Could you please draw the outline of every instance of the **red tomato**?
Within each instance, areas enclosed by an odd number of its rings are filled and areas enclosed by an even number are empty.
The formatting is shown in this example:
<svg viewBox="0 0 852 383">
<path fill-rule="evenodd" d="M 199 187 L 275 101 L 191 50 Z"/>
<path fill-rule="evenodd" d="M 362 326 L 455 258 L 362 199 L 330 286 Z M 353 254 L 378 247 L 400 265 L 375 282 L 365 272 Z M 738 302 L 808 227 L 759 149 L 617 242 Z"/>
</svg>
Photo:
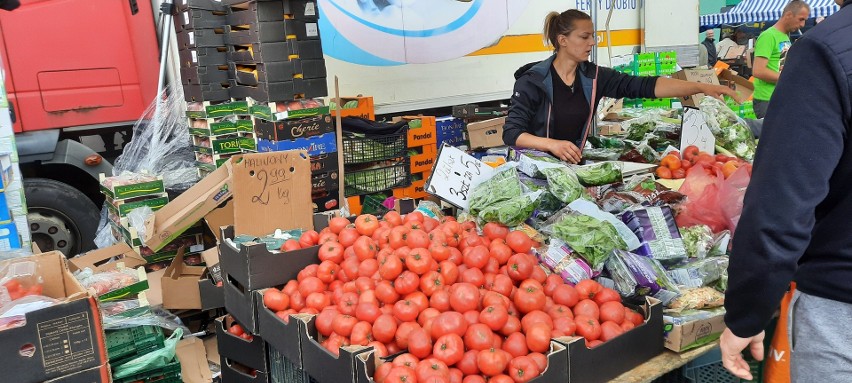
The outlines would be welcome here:
<svg viewBox="0 0 852 383">
<path fill-rule="evenodd" d="M 460 278 L 461 282 L 468 283 L 478 288 L 484 287 L 485 283 L 485 277 L 482 271 L 478 268 L 469 268 L 460 274 Z"/>
<path fill-rule="evenodd" d="M 403 263 L 400 258 L 393 254 L 388 254 L 379 258 L 379 275 L 385 280 L 390 281 L 394 280 L 402 273 L 403 269 Z"/>
<path fill-rule="evenodd" d="M 327 242 L 321 246 L 319 250 L 319 260 L 322 261 L 328 260 L 333 262 L 339 264 L 343 261 L 344 257 L 343 256 L 344 247 L 340 244 L 335 242 Z"/>
<path fill-rule="evenodd" d="M 410 334 L 414 331 L 418 329 L 422 329 L 418 323 L 414 322 L 402 322 L 398 327 L 395 336 L 395 340 L 397 345 L 402 349 L 406 349 L 410 346 L 408 343 Z"/>
<path fill-rule="evenodd" d="M 540 353 L 530 353 L 528 356 L 535 361 L 537 366 L 539 367 L 539 371 L 543 373 L 546 369 L 547 368 L 548 360 L 546 356 L 544 354 Z"/>
<path fill-rule="evenodd" d="M 528 280 L 523 283 L 530 281 L 535 282 L 535 283 L 522 284 L 522 286 L 515 294 L 513 302 L 518 310 L 522 313 L 528 313 L 535 310 L 542 310 L 545 304 L 546 297 L 541 287 L 540 283 L 536 282 L 533 280 Z"/>
<path fill-rule="evenodd" d="M 375 289 L 376 298 L 382 303 L 387 305 L 395 303 L 399 299 L 399 295 L 396 291 L 391 282 L 386 280 L 381 280 L 383 281 L 378 282 Z"/>
<path fill-rule="evenodd" d="M 448 382 L 450 372 L 448 366 L 441 361 L 435 358 L 429 358 L 420 361 L 415 370 L 417 377 L 417 381 L 426 383 L 430 382 L 434 383 L 439 381 Z M 440 379 L 437 381 L 429 379 L 439 378 Z"/>
<path fill-rule="evenodd" d="M 340 270 L 340 266 L 329 259 L 321 262 L 317 270 L 317 276 L 322 282 L 327 283 L 331 283 L 337 278 L 337 274 Z"/>
<path fill-rule="evenodd" d="M 508 245 L 502 244 L 498 244 L 490 247 L 489 249 L 491 258 L 496 260 L 501 266 L 506 264 L 513 253 L 512 249 Z"/>
<path fill-rule="evenodd" d="M 409 367 L 399 366 L 391 369 L 384 381 L 386 383 L 404 383 L 417 382 L 415 370 Z"/>
<path fill-rule="evenodd" d="M 399 320 L 403 322 L 411 322 L 415 320 L 419 314 L 418 308 L 415 304 L 408 300 L 400 300 L 395 303 L 393 307 L 393 313 L 395 317 Z"/>
<path fill-rule="evenodd" d="M 573 319 L 573 313 L 570 308 L 564 305 L 553 305 L 547 312 L 548 315 L 555 320 L 556 319 L 562 317 L 568 317 Z"/>
<path fill-rule="evenodd" d="M 318 265 L 314 264 L 311 264 L 306 267 L 297 274 L 297 281 L 299 281 L 300 282 L 309 277 L 314 277 L 317 275 Z"/>
<path fill-rule="evenodd" d="M 264 293 L 263 298 L 263 302 L 265 306 L 274 312 L 286 310 L 289 308 L 289 296 L 274 288 L 268 288 Z"/>
<path fill-rule="evenodd" d="M 352 246 L 355 242 L 360 236 L 356 229 L 351 227 L 347 227 L 342 230 L 338 235 L 338 240 L 340 244 L 347 248 Z"/>
<path fill-rule="evenodd" d="M 357 318 L 353 317 L 349 315 L 338 315 L 333 319 L 332 324 L 333 332 L 343 337 L 349 337 L 351 334 L 353 328 L 358 321 Z"/>
<path fill-rule="evenodd" d="M 504 372 L 509 362 L 504 354 L 501 350 L 492 348 L 484 351 L 480 351 L 477 357 L 477 367 L 485 376 L 493 376 L 501 374 Z"/>
<path fill-rule="evenodd" d="M 534 310 L 524 316 L 521 321 L 521 326 L 525 331 L 529 329 L 532 325 L 537 324 L 544 324 L 551 329 L 553 328 L 553 319 L 547 314 L 542 311 L 538 310 Z"/>
<path fill-rule="evenodd" d="M 480 298 L 479 291 L 477 287 L 469 283 L 457 283 L 450 287 L 450 304 L 454 311 L 465 312 L 473 310 L 478 310 Z"/>
<path fill-rule="evenodd" d="M 429 301 L 425 294 L 419 291 L 414 292 L 409 294 L 405 296 L 405 300 L 409 300 L 417 307 L 418 311 L 422 311 L 429 307 Z"/>
<path fill-rule="evenodd" d="M 567 317 L 561 317 L 554 319 L 554 330 L 560 331 L 562 333 L 566 336 L 573 336 L 576 331 L 576 325 L 574 319 Z"/>
<path fill-rule="evenodd" d="M 479 245 L 467 249 L 467 251 L 463 252 L 463 261 L 466 266 L 470 268 L 476 268 L 481 269 L 485 267 L 488 263 L 490 253 L 487 247 Z"/>
<path fill-rule="evenodd" d="M 243 335 L 245 332 L 241 325 L 237 324 L 234 324 L 228 328 L 228 332 L 235 336 L 239 337 Z"/>
<path fill-rule="evenodd" d="M 525 334 L 528 349 L 533 352 L 547 353 L 550 349 L 551 327 L 544 323 L 537 323 L 531 325 L 526 329 Z"/>
<path fill-rule="evenodd" d="M 502 345 L 502 349 L 510 354 L 512 358 L 527 355 L 529 352 L 525 335 L 521 332 L 517 332 L 509 335 L 506 340 Z"/>
<path fill-rule="evenodd" d="M 428 250 L 424 248 L 415 248 L 409 252 L 405 258 L 405 265 L 407 269 L 419 275 L 422 275 L 429 271 L 432 261 L 432 257 Z"/>
<path fill-rule="evenodd" d="M 493 339 L 493 332 L 489 327 L 481 323 L 477 323 L 469 326 L 464 336 L 464 343 L 467 350 L 476 350 L 480 351 L 488 349 L 492 347 Z"/>
<path fill-rule="evenodd" d="M 596 294 L 600 292 L 604 288 L 598 282 L 589 279 L 580 281 L 575 287 L 579 296 L 579 300 L 593 299 Z M 571 308 L 573 306 L 567 305 Z"/>
<path fill-rule="evenodd" d="M 533 359 L 528 356 L 521 356 L 512 359 L 509 363 L 509 376 L 513 379 L 515 383 L 525 383 L 537 377 L 540 373 L 538 365 Z"/>
<path fill-rule="evenodd" d="M 397 293 L 401 295 L 406 295 L 415 291 L 419 288 L 420 280 L 418 275 L 410 271 L 406 270 L 401 273 L 394 281 L 394 287 Z"/>
<path fill-rule="evenodd" d="M 542 284 L 546 282 L 547 275 L 542 267 L 536 264 L 535 265 L 532 270 L 532 272 L 530 278 L 531 279 L 535 280 Z"/>
<path fill-rule="evenodd" d="M 409 367 L 413 369 L 416 367 L 419 362 L 419 358 L 418 358 L 413 355 L 409 353 L 404 354 L 400 355 L 393 360 L 393 364 L 396 366 L 400 366 Z"/>
<path fill-rule="evenodd" d="M 302 248 L 299 241 L 298 241 L 294 239 L 289 239 L 284 242 L 285 243 L 281 246 L 280 251 L 285 252 L 287 252 L 300 249 Z"/>
<path fill-rule="evenodd" d="M 585 338 L 590 341 L 599 339 L 601 335 L 601 327 L 598 321 L 594 318 L 587 316 L 575 316 L 576 334 Z"/>
<path fill-rule="evenodd" d="M 457 282 L 460 273 L 456 264 L 451 261 L 448 260 L 439 262 L 439 268 L 438 270 L 444 278 L 445 285 L 449 286 Z"/>
<path fill-rule="evenodd" d="M 434 292 L 430 299 L 430 306 L 436 309 L 441 312 L 449 311 L 450 307 L 450 301 L 449 303 L 450 295 L 446 289 L 442 289 Z"/>
<path fill-rule="evenodd" d="M 330 297 L 323 293 L 316 293 L 316 292 L 308 295 L 305 299 L 305 304 L 307 308 L 312 308 L 318 311 L 321 310 L 330 304 Z"/>
<path fill-rule="evenodd" d="M 579 301 L 579 294 L 575 288 L 569 285 L 565 284 L 561 284 L 554 289 L 552 296 L 554 303 L 566 306 L 570 308 L 574 307 Z"/>
<path fill-rule="evenodd" d="M 393 210 L 383 215 L 383 220 L 387 222 L 391 225 L 394 226 L 398 226 L 402 224 L 403 222 L 402 218 L 398 212 L 397 212 Z"/>
<path fill-rule="evenodd" d="M 352 345 L 357 345 L 366 346 L 373 341 L 372 332 L 372 325 L 364 321 L 361 321 L 356 323 L 354 327 L 352 328 L 350 340 Z"/>
<path fill-rule="evenodd" d="M 638 326 L 644 323 L 644 316 L 641 314 L 633 311 L 627 308 L 625 308 L 625 319 L 627 319 L 631 322 L 636 326 Z"/>
<path fill-rule="evenodd" d="M 626 332 L 635 328 L 635 326 L 632 321 L 625 320 L 621 325 L 622 330 L 625 332 Z"/>
<path fill-rule="evenodd" d="M 555 290 L 560 286 L 565 284 L 561 277 L 556 274 L 552 274 L 548 276 L 543 284 L 545 295 L 549 297 L 552 297 Z"/>
<path fill-rule="evenodd" d="M 497 223 L 486 223 L 483 228 L 483 232 L 485 236 L 492 240 L 500 238 L 504 240 L 509 233 L 509 229 L 505 226 Z"/>
<path fill-rule="evenodd" d="M 300 236 L 299 243 L 302 248 L 305 248 L 317 245 L 319 239 L 319 235 L 315 230 L 306 231 Z"/>
<path fill-rule="evenodd" d="M 508 276 L 515 281 L 522 281 L 527 279 L 531 276 L 534 265 L 535 266 L 525 254 L 516 254 L 509 258 L 507 265 Z"/>
<path fill-rule="evenodd" d="M 387 314 L 383 314 L 378 317 L 373 324 L 373 337 L 378 341 L 387 344 L 393 341 L 398 328 L 397 327 L 397 323 L 393 316 Z"/>
<path fill-rule="evenodd" d="M 305 297 L 313 292 L 324 292 L 326 289 L 326 285 L 318 277 L 312 276 L 313 277 L 308 277 L 299 283 L 298 290 L 303 297 Z"/>
<path fill-rule="evenodd" d="M 379 227 L 378 220 L 375 216 L 369 214 L 365 214 L 357 217 L 355 221 L 355 227 L 357 231 L 360 235 L 371 236 L 375 231 Z"/>
<path fill-rule="evenodd" d="M 290 307 L 295 310 L 297 311 L 302 310 L 305 306 L 305 300 L 302 294 L 301 294 L 298 290 L 293 292 L 290 296 Z"/>
<path fill-rule="evenodd" d="M 379 249 L 373 239 L 367 236 L 359 236 L 353 244 L 354 251 L 359 261 L 363 261 L 368 259 L 372 259 L 376 258 Z"/>
<path fill-rule="evenodd" d="M 381 315 L 381 311 L 378 305 L 374 303 L 365 303 L 361 302 L 356 306 L 355 313 L 355 317 L 361 321 L 364 321 L 371 324 Z"/>
<path fill-rule="evenodd" d="M 430 245 L 428 249 L 430 253 L 435 261 L 440 262 L 444 261 L 448 259 L 451 253 L 449 248 L 446 243 L 433 241 Z"/>
<path fill-rule="evenodd" d="M 464 354 L 464 343 L 462 339 L 459 335 L 450 333 L 440 337 L 435 342 L 433 348 L 433 357 L 449 365 L 454 365 L 461 360 Z"/>
<path fill-rule="evenodd" d="M 409 335 L 408 342 L 408 349 L 411 354 L 421 359 L 428 357 L 432 351 L 432 339 L 430 335 L 426 333 L 426 331 L 421 328 L 413 330 Z"/>
<path fill-rule="evenodd" d="M 601 330 L 600 341 L 606 342 L 612 339 L 621 335 L 624 331 L 622 327 L 618 324 L 614 322 L 610 321 L 604 321 L 600 326 Z"/>
<path fill-rule="evenodd" d="M 407 234 L 406 241 L 406 245 L 412 249 L 417 248 L 428 248 L 430 244 L 429 234 L 424 231 L 419 229 L 412 230 Z"/>
<path fill-rule="evenodd" d="M 529 252 L 532 245 L 532 241 L 526 233 L 519 231 L 514 231 L 509 233 L 506 237 L 506 242 L 509 247 L 516 253 L 521 253 L 525 254 Z"/>
<path fill-rule="evenodd" d="M 599 306 L 593 301 L 589 299 L 585 299 L 577 303 L 573 309 L 574 317 L 581 316 L 585 316 L 590 317 L 596 320 L 600 319 L 600 313 Z"/>
<path fill-rule="evenodd" d="M 338 241 L 338 235 L 333 233 L 329 231 L 324 233 L 320 233 L 318 240 L 318 244 L 324 244 L 328 242 L 333 242 L 337 243 Z"/>
<path fill-rule="evenodd" d="M 479 370 L 477 364 L 477 357 L 480 351 L 474 350 L 469 350 L 464 353 L 462 359 L 454 366 L 457 368 L 465 375 L 474 375 L 479 374 Z"/>
<path fill-rule="evenodd" d="M 522 329 L 520 320 L 514 316 L 510 316 L 508 319 L 506 324 L 500 331 L 501 335 L 507 336 L 513 333 L 520 331 Z"/>
<path fill-rule="evenodd" d="M 341 217 L 333 217 L 329 222 L 328 227 L 333 234 L 338 234 L 346 227 L 350 224 L 349 220 L 345 218 Z"/>
<path fill-rule="evenodd" d="M 595 294 L 593 299 L 598 305 L 602 305 L 603 303 L 610 302 L 621 302 L 621 298 L 619 294 L 615 290 L 608 288 L 602 288 L 599 292 Z"/>
<path fill-rule="evenodd" d="M 490 328 L 493 331 L 498 331 L 503 328 L 508 320 L 508 312 L 506 308 L 502 306 L 497 305 L 495 306 L 487 306 L 479 315 L 479 321 Z"/>
<path fill-rule="evenodd" d="M 488 380 L 488 383 L 514 383 L 514 381 L 510 376 L 503 374 L 502 374 L 492 377 Z"/>
<path fill-rule="evenodd" d="M 461 337 L 466 333 L 468 327 L 468 323 L 463 314 L 453 311 L 448 311 L 442 313 L 437 317 L 433 321 L 431 334 L 433 339 L 437 339 L 448 334 L 455 334 Z"/>
<path fill-rule="evenodd" d="M 612 301 L 603 303 L 600 307 L 600 320 L 603 322 L 610 321 L 614 322 L 619 325 L 623 324 L 625 317 L 625 313 L 624 306 L 620 302 Z"/>
<path fill-rule="evenodd" d="M 342 294 L 340 299 L 337 303 L 337 307 L 339 311 L 343 314 L 348 315 L 354 315 L 357 306 L 359 301 L 359 298 L 357 294 L 353 292 L 347 292 Z"/>
</svg>

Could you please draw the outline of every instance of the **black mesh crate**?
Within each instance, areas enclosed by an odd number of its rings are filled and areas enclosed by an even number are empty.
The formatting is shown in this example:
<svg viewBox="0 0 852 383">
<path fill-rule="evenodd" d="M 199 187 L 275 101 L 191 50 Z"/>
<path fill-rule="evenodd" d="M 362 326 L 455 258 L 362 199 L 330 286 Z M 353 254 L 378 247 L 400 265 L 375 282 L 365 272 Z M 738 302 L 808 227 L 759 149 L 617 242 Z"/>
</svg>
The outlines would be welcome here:
<svg viewBox="0 0 852 383">
<path fill-rule="evenodd" d="M 358 195 L 371 194 L 411 185 L 410 161 L 407 156 L 401 159 L 390 161 L 382 161 L 369 164 L 354 165 L 346 168 L 345 177 L 345 193 L 347 197 Z"/>
<path fill-rule="evenodd" d="M 408 132 L 408 128 L 404 128 L 395 133 L 379 135 L 367 135 L 349 132 L 344 132 L 343 142 L 344 164 L 348 165 L 365 163 L 403 157 L 408 148 L 408 142 L 407 138 Z"/>
</svg>

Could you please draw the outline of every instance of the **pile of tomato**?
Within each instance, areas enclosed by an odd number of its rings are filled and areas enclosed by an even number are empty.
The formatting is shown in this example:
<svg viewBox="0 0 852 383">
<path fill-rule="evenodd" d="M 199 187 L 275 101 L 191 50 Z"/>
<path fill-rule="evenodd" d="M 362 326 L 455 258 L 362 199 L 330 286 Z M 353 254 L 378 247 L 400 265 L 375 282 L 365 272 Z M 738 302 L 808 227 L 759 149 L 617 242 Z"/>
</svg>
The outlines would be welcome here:
<svg viewBox="0 0 852 383">
<path fill-rule="evenodd" d="M 545 371 L 552 338 L 581 335 L 589 347 L 594 347 L 643 323 L 643 316 L 623 306 L 619 294 L 591 280 L 585 280 L 574 286 L 567 284 L 558 275 L 548 275 L 531 252 L 533 242 L 525 233 L 490 223 L 483 226 L 481 236 L 473 222 L 460 223 L 450 216 L 438 221 L 416 212 L 403 216 L 391 211 L 380 220 L 371 215 L 359 215 L 352 225 L 348 219 L 334 218 L 322 232 L 309 231 L 288 246 L 307 246 L 318 244 L 320 264 L 307 267 L 281 289 L 271 288 L 264 292 L 264 305 L 288 323 L 290 314 L 305 313 L 317 315 L 315 322 L 323 347 L 339 356 L 339 347 L 351 345 L 372 346 L 378 357 L 396 356 L 378 366 L 373 379 L 378 383 L 425 382 L 431 383 L 528 382 Z"/>
<path fill-rule="evenodd" d="M 726 179 L 732 175 L 735 171 L 741 167 L 747 167 L 750 176 L 751 170 L 751 164 L 736 157 L 728 156 L 721 154 L 714 155 L 699 150 L 695 145 L 685 147 L 682 157 L 678 151 L 672 151 L 662 158 L 659 166 L 656 171 L 657 176 L 664 179 L 680 179 L 684 178 L 697 168 L 703 171 L 710 175 L 716 175 L 718 170 Z"/>
</svg>

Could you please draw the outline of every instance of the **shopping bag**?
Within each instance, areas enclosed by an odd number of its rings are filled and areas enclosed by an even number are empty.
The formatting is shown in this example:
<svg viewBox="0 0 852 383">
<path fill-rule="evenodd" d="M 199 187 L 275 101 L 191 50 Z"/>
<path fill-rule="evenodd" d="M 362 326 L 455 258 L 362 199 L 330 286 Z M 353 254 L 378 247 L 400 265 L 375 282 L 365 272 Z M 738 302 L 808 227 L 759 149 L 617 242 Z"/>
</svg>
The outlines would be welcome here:
<svg viewBox="0 0 852 383">
<path fill-rule="evenodd" d="M 719 194 L 724 178 L 720 170 L 711 168 L 710 171 L 715 172 L 716 176 L 708 174 L 700 169 L 695 169 L 689 173 L 679 191 L 687 197 L 676 218 L 677 225 L 681 228 L 703 224 L 709 226 L 714 233 L 721 232 L 727 228 L 727 221 L 720 210 Z M 704 165 L 697 164 L 696 167 Z"/>
<path fill-rule="evenodd" d="M 790 348 L 788 336 L 788 321 L 790 305 L 796 286 L 794 281 L 789 290 L 782 299 L 781 303 L 779 319 L 767 354 L 767 358 L 765 362 L 764 379 L 765 382 L 779 383 L 791 383 L 790 372 Z"/>
<path fill-rule="evenodd" d="M 749 171 L 745 167 L 741 167 L 722 183 L 719 190 L 719 206 L 726 225 L 728 229 L 731 233 L 735 233 L 736 227 L 742 213 L 744 196 L 750 181 Z"/>
</svg>

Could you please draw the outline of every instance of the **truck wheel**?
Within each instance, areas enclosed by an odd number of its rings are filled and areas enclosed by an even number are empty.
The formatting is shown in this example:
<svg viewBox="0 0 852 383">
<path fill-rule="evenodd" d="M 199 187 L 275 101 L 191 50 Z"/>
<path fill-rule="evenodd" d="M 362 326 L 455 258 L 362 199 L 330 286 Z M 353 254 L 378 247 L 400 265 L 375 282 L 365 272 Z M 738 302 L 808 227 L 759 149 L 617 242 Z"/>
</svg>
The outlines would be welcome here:
<svg viewBox="0 0 852 383">
<path fill-rule="evenodd" d="M 33 240 L 43 252 L 58 250 L 67 256 L 72 257 L 94 248 L 94 241 L 101 214 L 96 206 L 88 197 L 78 190 L 64 183 L 49 179 L 40 178 L 24 179 L 25 196 L 28 207 L 28 219 Z"/>
</svg>

